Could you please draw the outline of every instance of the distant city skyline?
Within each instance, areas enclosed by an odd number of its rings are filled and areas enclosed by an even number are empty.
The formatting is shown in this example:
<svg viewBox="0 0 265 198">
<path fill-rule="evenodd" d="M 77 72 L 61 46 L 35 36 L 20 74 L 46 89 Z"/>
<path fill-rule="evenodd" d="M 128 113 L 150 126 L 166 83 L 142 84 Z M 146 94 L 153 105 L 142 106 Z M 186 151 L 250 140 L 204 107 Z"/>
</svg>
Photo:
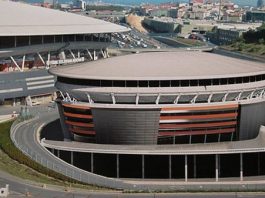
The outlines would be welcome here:
<svg viewBox="0 0 265 198">
<path fill-rule="evenodd" d="M 152 3 L 157 4 L 165 2 L 187 2 L 190 0 L 101 0 L 102 2 L 114 4 L 123 4 L 134 5 L 138 5 L 142 3 Z M 257 4 L 257 0 L 230 0 L 236 4 L 244 6 L 248 5 L 249 6 L 256 6 Z M 24 0 L 30 3 L 39 2 L 43 2 L 43 0 Z M 59 0 L 59 3 L 66 3 L 71 2 L 71 0 Z M 90 0 L 86 0 L 88 1 Z M 219 0 L 215 0 L 217 1 Z"/>
</svg>

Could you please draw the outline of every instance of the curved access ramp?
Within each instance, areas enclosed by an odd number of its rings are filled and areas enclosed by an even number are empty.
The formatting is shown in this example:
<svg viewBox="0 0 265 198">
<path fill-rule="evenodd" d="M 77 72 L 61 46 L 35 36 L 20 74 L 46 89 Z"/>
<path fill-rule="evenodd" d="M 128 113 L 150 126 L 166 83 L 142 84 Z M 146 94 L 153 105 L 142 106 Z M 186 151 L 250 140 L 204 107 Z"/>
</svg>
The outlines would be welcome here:
<svg viewBox="0 0 265 198">
<path fill-rule="evenodd" d="M 235 153 L 264 152 L 265 150 L 265 127 L 261 127 L 259 136 L 256 139 L 238 142 L 222 143 L 218 145 L 214 143 L 199 145 L 187 145 L 183 146 L 173 145 L 163 146 L 162 150 L 159 145 L 153 147 L 145 146 L 140 147 L 138 146 L 104 145 L 95 145 L 70 142 L 59 142 L 44 140 L 40 141 L 39 138 L 40 132 L 43 127 L 54 120 L 58 119 L 58 112 L 56 111 L 49 112 L 47 111 L 40 112 L 33 119 L 19 123 L 14 123 L 11 129 L 11 137 L 16 146 L 25 154 L 35 161 L 46 167 L 76 180 L 89 184 L 111 188 L 133 191 L 198 191 L 241 190 L 243 191 L 247 189 L 261 190 L 265 188 L 265 180 L 263 176 L 257 177 L 256 181 L 250 181 L 230 180 L 214 182 L 211 180 L 194 180 L 187 182 L 176 180 L 130 180 L 111 178 L 102 176 L 89 172 L 85 171 L 65 162 L 48 151 L 45 147 L 73 151 L 93 152 L 106 153 L 106 151 L 110 152 L 121 153 L 162 155 L 172 153 L 180 155 L 187 155 L 192 153 L 203 154 L 215 152 L 219 153 L 237 152 Z"/>
</svg>

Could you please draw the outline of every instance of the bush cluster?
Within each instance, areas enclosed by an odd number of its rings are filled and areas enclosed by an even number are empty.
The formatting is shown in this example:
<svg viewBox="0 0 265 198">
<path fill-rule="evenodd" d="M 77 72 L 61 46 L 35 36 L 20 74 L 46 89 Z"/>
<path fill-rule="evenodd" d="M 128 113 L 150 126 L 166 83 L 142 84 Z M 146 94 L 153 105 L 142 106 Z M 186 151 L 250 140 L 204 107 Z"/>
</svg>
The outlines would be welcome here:
<svg viewBox="0 0 265 198">
<path fill-rule="evenodd" d="M 256 29 L 258 30 L 250 30 L 244 33 L 243 34 L 243 38 L 246 43 L 250 43 L 265 44 L 265 23 L 260 27 Z"/>
<path fill-rule="evenodd" d="M 27 156 L 22 153 L 18 148 L 16 148 L 12 141 L 10 137 L 10 129 L 12 125 L 13 121 L 9 121 L 0 125 L 0 147 L 8 156 L 22 164 L 23 164 L 39 172 L 46 175 L 65 182 L 78 183 L 82 183 L 80 182 L 65 176 L 61 174 L 47 168 L 39 164 L 31 159 Z"/>
</svg>

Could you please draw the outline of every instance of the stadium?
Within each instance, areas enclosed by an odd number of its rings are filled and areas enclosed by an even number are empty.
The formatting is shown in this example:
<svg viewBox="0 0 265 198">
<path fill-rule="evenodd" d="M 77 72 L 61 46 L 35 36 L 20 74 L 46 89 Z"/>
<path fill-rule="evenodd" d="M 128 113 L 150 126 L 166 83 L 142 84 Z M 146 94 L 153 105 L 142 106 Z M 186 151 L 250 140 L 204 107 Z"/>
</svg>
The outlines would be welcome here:
<svg viewBox="0 0 265 198">
<path fill-rule="evenodd" d="M 191 179 L 207 178 L 217 182 L 226 178 L 242 181 L 245 177 L 262 179 L 265 174 L 265 128 L 261 125 L 265 125 L 265 71 L 262 63 L 232 58 L 210 53 L 190 51 L 141 53 L 109 58 L 107 48 L 110 44 L 112 33 L 130 31 L 125 27 L 83 16 L 7 1 L 0 1 L 0 16 L 9 20 L 0 20 L 0 99 L 1 103 L 18 102 L 32 104 L 31 99 L 41 96 L 50 96 L 57 90 L 58 110 L 38 114 L 36 118 L 26 122 L 34 125 L 26 124 L 30 129 L 18 131 L 18 137 L 14 143 L 26 141 L 19 149 L 28 155 L 38 151 L 41 155 L 31 155 L 32 159 L 48 168 L 80 181 L 86 177 L 85 183 L 107 186 L 113 188 L 121 188 L 126 178 L 135 179 L 174 179 L 187 182 Z M 35 135 L 30 138 L 28 132 L 22 139 L 21 132 L 33 130 Z M 39 135 L 41 142 L 30 141 Z M 12 128 L 13 132 L 23 125 Z M 137 185 L 145 180 L 137 180 Z M 49 152 L 42 147 L 48 148 Z"/>
<path fill-rule="evenodd" d="M 0 80 L 0 101 L 5 104 L 14 102 L 24 104 L 31 103 L 31 98 L 38 96 L 50 96 L 55 92 L 54 85 L 54 77 L 48 74 L 47 69 L 52 66 L 62 65 L 94 60 L 108 57 L 107 47 L 111 44 L 111 33 L 128 31 L 128 28 L 100 20 L 75 14 L 34 6 L 24 3 L 5 1 L 0 0 L 0 14 L 1 18 L 6 20 L 0 20 Z M 15 79 L 14 81 L 9 79 Z"/>
<path fill-rule="evenodd" d="M 181 52 L 152 52 L 121 56 L 87 63 L 82 63 L 71 66 L 52 68 L 48 71 L 57 77 L 56 87 L 59 91 L 57 100 L 64 141 L 44 140 L 43 145 L 48 148 L 59 157 L 81 168 L 94 173 L 111 177 L 132 178 L 182 178 L 186 181 L 190 178 L 213 178 L 217 181 L 223 177 L 239 177 L 242 181 L 244 176 L 258 176 L 264 174 L 264 164 L 265 160 L 263 135 L 265 120 L 264 101 L 265 71 L 262 63 L 232 58 L 211 53 L 188 51 Z"/>
</svg>

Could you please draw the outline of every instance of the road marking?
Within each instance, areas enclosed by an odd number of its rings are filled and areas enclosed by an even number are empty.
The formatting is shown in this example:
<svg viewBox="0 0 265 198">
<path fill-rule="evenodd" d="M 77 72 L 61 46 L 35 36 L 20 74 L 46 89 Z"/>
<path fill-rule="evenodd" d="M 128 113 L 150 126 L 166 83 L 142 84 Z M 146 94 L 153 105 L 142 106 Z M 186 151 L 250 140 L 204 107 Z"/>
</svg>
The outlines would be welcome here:
<svg viewBox="0 0 265 198">
<path fill-rule="evenodd" d="M 0 93 L 9 93 L 14 92 L 23 91 L 23 88 L 13 88 L 15 89 L 10 89 L 0 90 Z"/>
<path fill-rule="evenodd" d="M 47 85 L 42 85 L 38 86 L 28 87 L 28 90 L 40 89 L 43 88 L 54 87 L 54 84 L 49 84 Z"/>
<path fill-rule="evenodd" d="M 33 82 L 29 82 L 25 83 L 27 84 L 27 86 L 33 85 L 44 84 L 49 83 L 53 83 L 54 81 L 54 79 L 52 79 L 50 80 L 39 81 Z"/>
<path fill-rule="evenodd" d="M 26 81 L 36 81 L 37 80 L 50 79 L 55 77 L 50 75 L 48 76 L 44 76 L 36 77 L 26 78 Z"/>
</svg>

